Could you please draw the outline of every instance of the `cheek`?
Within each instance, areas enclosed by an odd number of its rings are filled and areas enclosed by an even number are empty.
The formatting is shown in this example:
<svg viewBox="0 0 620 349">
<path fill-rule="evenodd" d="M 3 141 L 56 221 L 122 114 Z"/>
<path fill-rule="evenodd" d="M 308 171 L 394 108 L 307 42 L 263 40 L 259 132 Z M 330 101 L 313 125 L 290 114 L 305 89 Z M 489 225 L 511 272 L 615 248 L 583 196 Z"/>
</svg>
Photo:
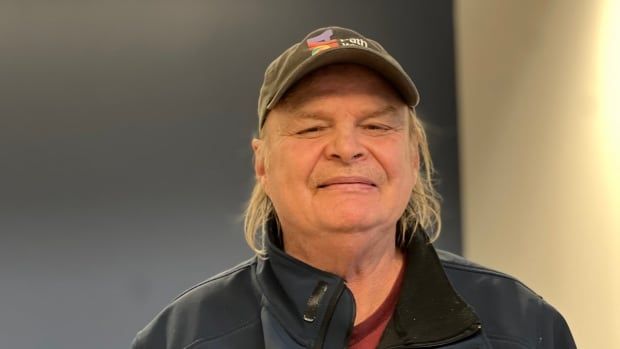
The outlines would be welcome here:
<svg viewBox="0 0 620 349">
<path fill-rule="evenodd" d="M 273 192 L 274 186 L 278 186 L 277 190 L 281 190 L 291 194 L 286 188 L 293 186 L 297 187 L 304 186 L 308 183 L 317 160 L 316 152 L 312 146 L 307 144 L 300 144 L 297 142 L 283 142 L 278 145 L 278 149 L 270 154 L 269 166 L 266 170 L 267 178 L 266 183 L 266 187 L 270 187 Z"/>
<path fill-rule="evenodd" d="M 389 176 L 395 177 L 404 183 L 415 182 L 417 176 L 418 164 L 418 159 L 417 152 L 413 151 L 409 145 L 404 140 L 379 149 L 384 150 L 381 157 L 385 161 L 379 161 L 384 163 Z"/>
<path fill-rule="evenodd" d="M 403 152 L 400 156 L 396 156 L 392 160 L 390 171 L 388 169 L 388 177 L 391 177 L 393 184 L 393 188 L 396 192 L 395 196 L 409 196 L 415 185 L 418 178 L 417 165 L 417 161 L 415 156 L 408 152 Z"/>
</svg>

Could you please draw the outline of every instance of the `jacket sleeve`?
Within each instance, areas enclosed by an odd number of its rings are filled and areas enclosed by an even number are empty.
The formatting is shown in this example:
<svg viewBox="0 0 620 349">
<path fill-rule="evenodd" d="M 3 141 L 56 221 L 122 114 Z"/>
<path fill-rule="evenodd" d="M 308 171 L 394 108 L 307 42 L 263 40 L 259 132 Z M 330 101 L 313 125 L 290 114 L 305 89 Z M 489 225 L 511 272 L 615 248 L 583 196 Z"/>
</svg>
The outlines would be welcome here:
<svg viewBox="0 0 620 349">
<path fill-rule="evenodd" d="M 544 319 L 541 328 L 541 332 L 539 338 L 539 348 L 550 349 L 576 349 L 576 345 L 568 325 L 563 316 L 552 306 L 543 300 L 542 303 L 542 314 L 541 319 Z"/>
<path fill-rule="evenodd" d="M 131 344 L 131 349 L 165 349 L 164 341 L 160 338 L 153 339 L 152 336 L 147 336 L 143 331 L 138 332 L 138 333 L 133 340 Z"/>
<path fill-rule="evenodd" d="M 143 329 L 137 333 L 131 344 L 131 349 L 168 349 L 167 339 L 168 335 L 168 313 L 169 315 L 168 309 L 165 309 Z"/>
<path fill-rule="evenodd" d="M 131 349 L 141 349 L 145 347 L 141 345 L 139 338 L 139 334 L 135 336 L 131 344 Z"/>
</svg>

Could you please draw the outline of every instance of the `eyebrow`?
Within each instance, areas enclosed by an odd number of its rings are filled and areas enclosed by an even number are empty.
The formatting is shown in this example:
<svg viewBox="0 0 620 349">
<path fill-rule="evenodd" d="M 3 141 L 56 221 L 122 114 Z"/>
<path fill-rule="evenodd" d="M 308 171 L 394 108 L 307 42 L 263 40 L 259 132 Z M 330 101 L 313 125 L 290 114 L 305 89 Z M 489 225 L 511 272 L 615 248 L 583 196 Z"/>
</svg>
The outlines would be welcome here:
<svg viewBox="0 0 620 349">
<path fill-rule="evenodd" d="M 324 120 L 329 118 L 322 110 L 311 112 L 300 110 L 296 110 L 292 112 L 292 116 L 296 117 L 298 119 L 307 119 Z M 386 115 L 388 115 L 395 119 L 397 108 L 392 105 L 387 105 L 387 106 L 368 113 L 363 116 L 362 119 L 368 119 L 380 117 Z"/>
<path fill-rule="evenodd" d="M 386 107 L 382 108 L 370 113 L 364 117 L 365 119 L 370 118 L 374 118 L 384 116 L 384 115 L 388 115 L 394 117 L 397 111 L 396 107 L 392 105 L 387 105 Z"/>
</svg>

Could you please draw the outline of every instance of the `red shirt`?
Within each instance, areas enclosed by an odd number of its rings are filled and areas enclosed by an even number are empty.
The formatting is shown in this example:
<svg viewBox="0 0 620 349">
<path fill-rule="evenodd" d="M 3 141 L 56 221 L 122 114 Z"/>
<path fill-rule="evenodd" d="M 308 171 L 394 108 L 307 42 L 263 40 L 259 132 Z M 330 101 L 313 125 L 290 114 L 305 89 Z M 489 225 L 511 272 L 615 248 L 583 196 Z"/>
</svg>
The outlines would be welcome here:
<svg viewBox="0 0 620 349">
<path fill-rule="evenodd" d="M 405 263 L 404 262 L 400 272 L 390 292 L 384 301 L 374 313 L 365 320 L 354 327 L 348 343 L 348 349 L 375 349 L 378 345 L 382 335 L 396 307 L 405 269 Z"/>
</svg>

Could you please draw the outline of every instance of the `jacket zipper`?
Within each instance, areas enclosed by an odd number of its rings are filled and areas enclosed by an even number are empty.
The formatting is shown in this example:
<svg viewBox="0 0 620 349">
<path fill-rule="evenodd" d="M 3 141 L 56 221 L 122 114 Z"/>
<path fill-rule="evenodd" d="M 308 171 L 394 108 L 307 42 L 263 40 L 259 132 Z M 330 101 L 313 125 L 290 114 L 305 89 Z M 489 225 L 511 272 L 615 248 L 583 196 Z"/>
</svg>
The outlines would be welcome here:
<svg viewBox="0 0 620 349">
<path fill-rule="evenodd" d="M 328 328 L 336 308 L 338 302 L 344 290 L 344 282 L 340 281 L 336 286 L 336 289 L 333 296 L 331 298 L 325 313 L 324 321 L 322 322 L 318 337 L 317 338 L 312 347 L 314 349 L 322 349 L 324 344 Z"/>
</svg>

